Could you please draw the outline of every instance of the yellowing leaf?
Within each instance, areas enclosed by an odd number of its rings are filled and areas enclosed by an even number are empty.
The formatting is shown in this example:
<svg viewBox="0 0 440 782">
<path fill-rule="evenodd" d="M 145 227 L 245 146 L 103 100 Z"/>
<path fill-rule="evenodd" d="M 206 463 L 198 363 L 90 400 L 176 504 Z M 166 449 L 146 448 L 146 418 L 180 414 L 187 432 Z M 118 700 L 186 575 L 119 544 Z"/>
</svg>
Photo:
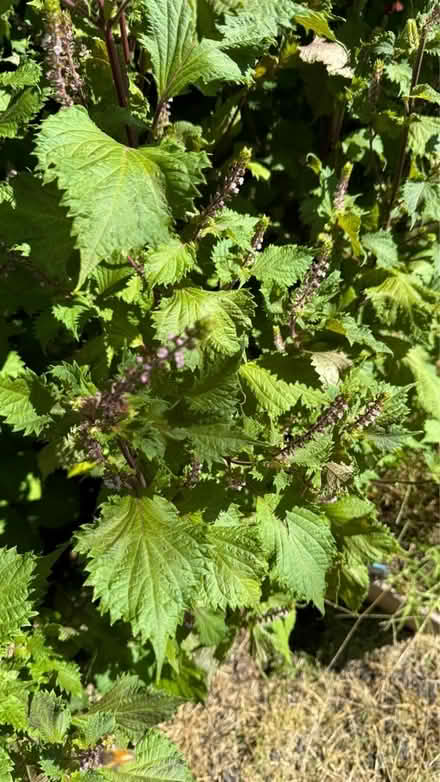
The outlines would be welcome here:
<svg viewBox="0 0 440 782">
<path fill-rule="evenodd" d="M 348 67 L 349 58 L 346 48 L 340 43 L 335 41 L 331 42 L 317 36 L 309 45 L 299 47 L 300 59 L 308 63 L 320 62 L 325 66 L 329 74 L 352 79 L 354 71 Z"/>
<path fill-rule="evenodd" d="M 96 466 L 94 462 L 83 461 L 75 464 L 74 466 L 70 468 L 67 474 L 67 478 L 72 478 L 90 471 Z"/>
<path fill-rule="evenodd" d="M 353 365 L 352 362 L 343 352 L 333 351 L 314 352 L 311 356 L 311 361 L 324 386 L 327 385 L 337 385 L 339 381 L 341 372 Z"/>
<path fill-rule="evenodd" d="M 253 176 L 258 180 L 263 179 L 261 180 L 267 181 L 271 178 L 271 171 L 263 165 L 255 161 L 250 161 L 247 165 L 247 167 Z"/>
<path fill-rule="evenodd" d="M 306 7 L 296 6 L 296 10 L 294 10 L 294 17 L 295 21 L 306 29 L 315 32 L 317 36 L 317 40 L 325 39 L 326 38 L 332 41 L 336 40 L 335 35 L 329 27 L 328 22 L 324 14 L 320 12 L 312 10 Z"/>
<path fill-rule="evenodd" d="M 359 239 L 359 233 L 361 222 L 360 215 L 350 212 L 337 213 L 337 223 L 347 236 L 352 246 L 353 252 L 356 257 L 362 256 L 363 252 Z"/>
</svg>

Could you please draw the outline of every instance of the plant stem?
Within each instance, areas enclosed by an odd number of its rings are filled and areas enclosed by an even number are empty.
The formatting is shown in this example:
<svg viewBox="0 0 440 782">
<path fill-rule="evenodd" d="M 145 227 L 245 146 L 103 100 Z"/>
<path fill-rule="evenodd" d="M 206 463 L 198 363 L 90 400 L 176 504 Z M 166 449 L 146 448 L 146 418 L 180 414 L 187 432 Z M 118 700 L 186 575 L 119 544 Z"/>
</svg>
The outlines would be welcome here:
<svg viewBox="0 0 440 782">
<path fill-rule="evenodd" d="M 151 129 L 151 137 L 154 141 L 156 136 L 158 123 L 159 123 L 160 117 L 162 110 L 166 103 L 166 99 L 163 99 L 158 102 L 154 116 Z"/>
<path fill-rule="evenodd" d="M 118 9 L 111 21 L 112 27 L 115 22 L 119 20 L 120 18 L 124 13 L 130 1 L 131 0 L 125 0 Z"/>
<path fill-rule="evenodd" d="M 413 66 L 410 90 L 410 97 L 405 103 L 405 126 L 402 134 L 400 148 L 398 163 L 393 183 L 385 227 L 387 231 L 391 228 L 392 213 L 400 187 L 407 156 L 407 146 L 409 134 L 409 125 L 411 114 L 414 108 L 414 100 L 411 96 L 417 86 L 420 75 L 426 43 L 427 33 L 427 26 L 425 25 L 422 29 L 416 57 Z"/>
<path fill-rule="evenodd" d="M 86 15 L 86 10 L 82 7 L 77 5 L 75 1 L 76 0 L 61 0 L 61 3 L 71 10 L 76 12 L 84 16 Z"/>
<path fill-rule="evenodd" d="M 121 69 L 121 65 L 112 30 L 112 26 L 115 20 L 113 19 L 106 21 L 104 14 L 104 0 L 97 0 L 100 9 L 99 20 L 99 26 L 103 34 L 111 68 L 113 80 L 119 104 L 123 108 L 128 108 L 128 93 L 124 76 Z M 126 125 L 126 131 L 129 145 L 133 148 L 137 146 L 136 134 L 131 126 Z"/>
<path fill-rule="evenodd" d="M 119 18 L 119 25 L 124 56 L 125 64 L 128 65 L 130 61 L 131 57 L 130 47 L 129 46 L 127 28 L 125 14 L 122 12 Z"/>
<path fill-rule="evenodd" d="M 127 255 L 127 259 L 129 263 L 138 275 L 144 282 L 145 280 L 145 275 L 141 265 L 134 260 L 130 255 Z"/>
<path fill-rule="evenodd" d="M 141 471 L 138 468 L 135 457 L 134 457 L 128 444 L 122 438 L 118 438 L 118 444 L 121 451 L 128 465 L 135 471 L 137 480 L 141 488 L 145 489 L 147 486 L 145 478 Z"/>
</svg>

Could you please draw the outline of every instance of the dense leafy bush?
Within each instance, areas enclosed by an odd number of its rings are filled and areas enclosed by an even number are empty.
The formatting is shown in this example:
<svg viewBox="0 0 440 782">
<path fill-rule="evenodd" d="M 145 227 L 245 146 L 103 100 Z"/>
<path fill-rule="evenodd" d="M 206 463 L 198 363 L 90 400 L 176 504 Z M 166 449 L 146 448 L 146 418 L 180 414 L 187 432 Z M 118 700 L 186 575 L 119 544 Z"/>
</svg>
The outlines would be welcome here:
<svg viewBox="0 0 440 782">
<path fill-rule="evenodd" d="M 207 671 L 228 649 L 238 628 L 247 625 L 260 659 L 271 649 L 289 659 L 288 641 L 298 601 L 312 601 L 322 612 L 326 596 L 358 609 L 368 586 L 368 564 L 399 549 L 396 540 L 377 519 L 364 491 L 379 462 L 411 447 L 420 450 L 435 478 L 439 472 L 440 390 L 436 369 L 440 278 L 439 102 L 440 7 L 412 2 L 410 15 L 402 4 L 314 2 L 304 5 L 284 0 L 76 0 L 1 1 L 0 135 L 3 139 L 0 249 L 2 318 L 0 412 L 2 416 L 1 703 L 1 780 L 150 779 L 184 780 L 191 776 L 172 744 L 149 728 L 169 716 L 183 697 L 203 698 Z M 136 754 L 108 755 L 109 744 L 136 745 Z"/>
</svg>

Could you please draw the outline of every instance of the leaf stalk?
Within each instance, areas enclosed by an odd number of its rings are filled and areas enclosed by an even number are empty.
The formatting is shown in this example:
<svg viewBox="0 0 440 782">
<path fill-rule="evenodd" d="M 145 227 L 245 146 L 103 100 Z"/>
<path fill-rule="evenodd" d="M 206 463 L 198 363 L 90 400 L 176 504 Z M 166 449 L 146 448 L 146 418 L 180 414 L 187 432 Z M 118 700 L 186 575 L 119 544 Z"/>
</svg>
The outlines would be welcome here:
<svg viewBox="0 0 440 782">
<path fill-rule="evenodd" d="M 405 109 L 405 126 L 402 134 L 398 162 L 393 183 L 391 195 L 388 208 L 387 218 L 385 226 L 386 230 L 390 230 L 392 219 L 392 213 L 400 187 L 407 156 L 407 147 L 409 135 L 409 126 L 411 115 L 414 109 L 415 99 L 411 97 L 419 81 L 426 43 L 429 24 L 425 24 L 422 29 L 418 48 L 415 60 L 413 66 L 410 90 L 410 98 L 404 103 Z"/>
</svg>

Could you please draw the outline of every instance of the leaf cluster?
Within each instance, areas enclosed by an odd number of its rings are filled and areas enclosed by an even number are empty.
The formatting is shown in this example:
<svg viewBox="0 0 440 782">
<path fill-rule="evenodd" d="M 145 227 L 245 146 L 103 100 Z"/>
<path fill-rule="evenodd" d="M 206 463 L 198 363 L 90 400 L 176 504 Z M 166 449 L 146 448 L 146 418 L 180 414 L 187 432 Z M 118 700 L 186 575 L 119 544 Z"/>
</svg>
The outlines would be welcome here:
<svg viewBox="0 0 440 782">
<path fill-rule="evenodd" d="M 9 2 L 0 6 L 0 136 L 3 160 L 0 187 L 0 262 L 1 286 L 0 399 L 3 471 L 1 490 L 0 651 L 2 655 L 0 773 L 5 781 L 119 778 L 187 780 L 191 777 L 176 749 L 151 728 L 171 714 L 183 698 L 204 698 L 208 674 L 227 651 L 240 627 L 247 626 L 259 661 L 275 653 L 290 663 L 289 639 L 298 603 L 311 602 L 323 612 L 328 598 L 358 610 L 368 590 L 368 564 L 389 558 L 400 548 L 366 496 L 368 481 L 391 455 L 396 465 L 403 449 L 416 448 L 432 471 L 440 424 L 438 354 L 440 280 L 437 63 L 440 19 L 436 7 L 423 7 L 417 17 L 386 13 L 374 2 L 361 15 L 339 2 L 303 5 L 286 0 L 142 0 L 78 3 L 36 0 L 25 7 Z"/>
</svg>

